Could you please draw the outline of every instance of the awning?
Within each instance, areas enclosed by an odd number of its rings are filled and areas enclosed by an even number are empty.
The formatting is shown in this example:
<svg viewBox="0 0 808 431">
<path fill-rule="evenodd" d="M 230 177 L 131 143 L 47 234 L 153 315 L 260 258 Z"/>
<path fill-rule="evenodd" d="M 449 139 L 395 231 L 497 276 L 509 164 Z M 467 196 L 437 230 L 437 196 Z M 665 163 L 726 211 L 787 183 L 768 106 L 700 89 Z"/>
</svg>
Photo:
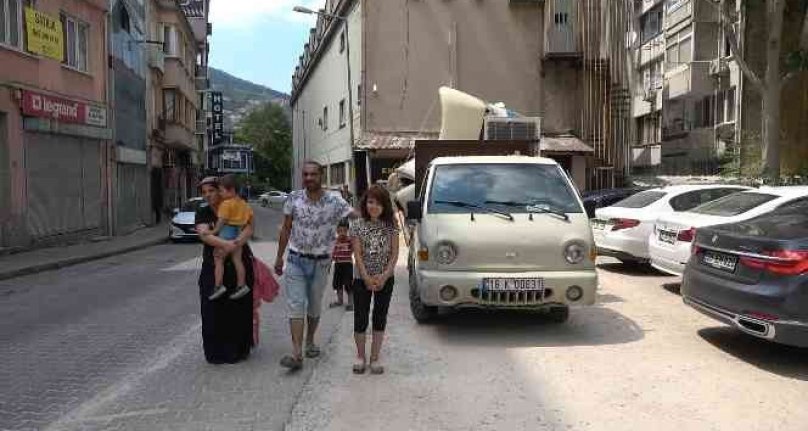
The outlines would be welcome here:
<svg viewBox="0 0 808 431">
<path fill-rule="evenodd" d="M 398 132 L 366 132 L 362 137 L 355 148 L 362 150 L 408 150 L 413 149 L 415 140 L 430 140 L 437 139 L 438 133 L 399 132 Z"/>
<path fill-rule="evenodd" d="M 541 136 L 540 149 L 543 152 L 574 153 L 581 153 L 590 154 L 594 153 L 594 149 L 578 138 L 572 135 L 563 135 L 559 136 Z"/>
</svg>

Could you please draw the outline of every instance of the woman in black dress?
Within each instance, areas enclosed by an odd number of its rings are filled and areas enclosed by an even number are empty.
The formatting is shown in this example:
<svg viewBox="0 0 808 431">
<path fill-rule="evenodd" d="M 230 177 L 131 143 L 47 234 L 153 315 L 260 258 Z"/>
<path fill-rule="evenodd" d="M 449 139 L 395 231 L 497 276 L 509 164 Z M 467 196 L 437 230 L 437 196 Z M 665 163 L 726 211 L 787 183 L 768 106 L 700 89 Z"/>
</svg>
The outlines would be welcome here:
<svg viewBox="0 0 808 431">
<path fill-rule="evenodd" d="M 237 363 L 247 358 L 253 345 L 252 295 L 246 295 L 236 300 L 225 297 L 211 301 L 208 298 L 214 290 L 215 281 L 214 272 L 214 254 L 218 249 L 222 252 L 229 252 L 238 247 L 243 247 L 242 255 L 247 275 L 247 285 L 253 288 L 253 275 L 252 254 L 247 242 L 253 232 L 252 222 L 245 227 L 239 237 L 234 241 L 225 241 L 209 233 L 217 221 L 216 211 L 221 200 L 219 193 L 217 177 L 207 177 L 200 184 L 200 191 L 208 204 L 197 209 L 195 222 L 201 240 L 204 244 L 202 269 L 199 279 L 199 290 L 201 305 L 203 348 L 207 362 L 212 364 Z M 237 284 L 235 268 L 228 259 L 225 265 L 224 285 L 230 290 L 235 290 Z"/>
</svg>

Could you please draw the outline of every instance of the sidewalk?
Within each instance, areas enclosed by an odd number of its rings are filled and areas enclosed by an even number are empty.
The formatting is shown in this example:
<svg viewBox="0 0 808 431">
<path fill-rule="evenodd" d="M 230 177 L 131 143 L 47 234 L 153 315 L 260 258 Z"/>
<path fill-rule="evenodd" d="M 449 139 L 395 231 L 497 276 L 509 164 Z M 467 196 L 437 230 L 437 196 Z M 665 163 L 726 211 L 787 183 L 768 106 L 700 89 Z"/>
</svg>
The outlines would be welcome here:
<svg viewBox="0 0 808 431">
<path fill-rule="evenodd" d="M 0 281 L 20 276 L 63 267 L 125 253 L 161 243 L 167 240 L 167 224 L 163 223 L 158 225 L 141 229 L 127 235 L 114 237 L 100 241 L 91 241 L 73 245 L 51 247 L 5 255 L 0 255 Z"/>
</svg>

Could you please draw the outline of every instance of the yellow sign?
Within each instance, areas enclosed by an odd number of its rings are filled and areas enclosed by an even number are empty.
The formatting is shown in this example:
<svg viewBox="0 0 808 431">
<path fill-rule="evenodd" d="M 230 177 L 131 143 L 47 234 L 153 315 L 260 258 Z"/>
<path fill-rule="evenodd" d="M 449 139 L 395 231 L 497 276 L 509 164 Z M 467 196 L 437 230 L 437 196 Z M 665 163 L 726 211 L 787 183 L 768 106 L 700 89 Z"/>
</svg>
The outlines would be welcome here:
<svg viewBox="0 0 808 431">
<path fill-rule="evenodd" d="M 25 11 L 27 35 L 27 48 L 30 52 L 54 59 L 61 62 L 64 58 L 64 52 L 63 31 L 61 22 L 58 18 L 54 18 L 31 8 L 26 8 Z"/>
</svg>

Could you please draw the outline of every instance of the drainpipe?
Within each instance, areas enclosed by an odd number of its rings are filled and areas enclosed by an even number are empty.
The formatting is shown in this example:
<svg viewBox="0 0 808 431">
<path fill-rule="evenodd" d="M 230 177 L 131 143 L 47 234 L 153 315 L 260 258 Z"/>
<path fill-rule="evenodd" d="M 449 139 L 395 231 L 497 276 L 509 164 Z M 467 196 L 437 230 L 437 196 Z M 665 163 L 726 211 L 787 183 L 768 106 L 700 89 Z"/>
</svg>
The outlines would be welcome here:
<svg viewBox="0 0 808 431">
<path fill-rule="evenodd" d="M 113 179 L 116 160 L 115 149 L 115 129 L 114 125 L 115 121 L 114 106 L 114 77 L 110 70 L 112 66 L 110 48 L 112 45 L 110 27 L 111 14 L 108 10 L 104 15 L 104 71 L 108 111 L 107 112 L 108 126 L 112 133 L 112 137 L 106 146 L 107 150 L 105 159 L 106 169 L 107 209 L 107 235 L 113 236 L 115 232 L 115 228 L 113 202 L 114 197 L 113 188 L 115 182 Z"/>
</svg>

